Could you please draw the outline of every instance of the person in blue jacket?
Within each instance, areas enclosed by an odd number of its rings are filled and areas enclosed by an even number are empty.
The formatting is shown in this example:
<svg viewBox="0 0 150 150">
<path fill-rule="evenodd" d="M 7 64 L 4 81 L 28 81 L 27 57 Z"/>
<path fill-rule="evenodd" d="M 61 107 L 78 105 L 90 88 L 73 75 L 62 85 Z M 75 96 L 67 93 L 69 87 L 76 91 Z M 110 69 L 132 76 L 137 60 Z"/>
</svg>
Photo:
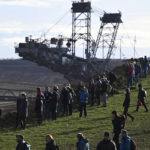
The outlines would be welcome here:
<svg viewBox="0 0 150 150">
<path fill-rule="evenodd" d="M 122 136 L 121 142 L 120 145 L 120 150 L 130 150 L 131 147 L 130 142 L 131 144 L 131 139 L 128 135 L 128 132 L 126 130 L 122 130 L 121 134 Z"/>
<path fill-rule="evenodd" d="M 86 106 L 88 102 L 89 92 L 88 94 L 88 89 L 86 87 L 82 87 L 80 91 L 79 92 L 80 103 L 79 105 L 80 115 L 79 116 L 81 119 L 82 115 L 83 109 L 84 111 L 84 116 L 87 117 L 87 113 Z"/>
<path fill-rule="evenodd" d="M 77 136 L 78 141 L 77 144 L 77 150 L 89 150 L 89 143 L 88 139 L 86 139 L 82 133 L 78 133 Z"/>
</svg>

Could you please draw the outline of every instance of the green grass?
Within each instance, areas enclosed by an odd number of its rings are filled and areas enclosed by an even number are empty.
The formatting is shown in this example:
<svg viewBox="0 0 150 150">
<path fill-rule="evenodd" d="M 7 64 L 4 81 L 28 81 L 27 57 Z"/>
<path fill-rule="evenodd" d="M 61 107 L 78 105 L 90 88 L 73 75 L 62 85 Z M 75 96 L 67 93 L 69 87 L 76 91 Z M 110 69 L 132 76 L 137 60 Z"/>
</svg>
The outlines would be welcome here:
<svg viewBox="0 0 150 150">
<path fill-rule="evenodd" d="M 25 136 L 25 140 L 29 142 L 32 146 L 32 150 L 44 150 L 45 144 L 45 135 L 49 134 L 49 133 L 53 135 L 55 139 L 61 150 L 74 150 L 77 142 L 76 135 L 79 132 L 81 132 L 90 140 L 91 150 L 95 149 L 97 143 L 103 138 L 103 132 L 108 131 L 112 132 L 111 111 L 116 110 L 121 114 L 123 110 L 122 104 L 124 100 L 124 91 L 120 91 L 120 94 L 114 96 L 109 99 L 108 107 L 106 108 L 94 106 L 95 107 L 88 107 L 88 117 L 86 118 L 79 119 L 79 113 L 75 112 L 72 117 L 68 117 L 60 118 L 56 121 L 52 122 L 53 121 L 45 121 L 42 126 L 36 126 L 28 123 L 26 130 L 19 130 L 15 131 L 9 128 L 0 129 L 0 150 L 11 150 L 15 149 L 16 145 L 16 139 L 15 134 L 22 134 Z M 129 135 L 135 140 L 138 146 L 138 150 L 150 150 L 150 112 L 146 113 L 142 105 L 138 113 L 133 112 L 136 108 L 137 100 L 137 90 L 133 90 L 131 96 L 131 106 L 129 112 L 135 117 L 135 121 L 133 123 L 129 117 L 127 120 L 126 128 L 129 132 Z M 150 94 L 150 78 L 143 81 L 143 87 L 147 90 L 148 96 L 146 101 L 149 108 L 150 108 L 150 102 L 149 104 L 150 97 L 149 92 Z"/>
</svg>

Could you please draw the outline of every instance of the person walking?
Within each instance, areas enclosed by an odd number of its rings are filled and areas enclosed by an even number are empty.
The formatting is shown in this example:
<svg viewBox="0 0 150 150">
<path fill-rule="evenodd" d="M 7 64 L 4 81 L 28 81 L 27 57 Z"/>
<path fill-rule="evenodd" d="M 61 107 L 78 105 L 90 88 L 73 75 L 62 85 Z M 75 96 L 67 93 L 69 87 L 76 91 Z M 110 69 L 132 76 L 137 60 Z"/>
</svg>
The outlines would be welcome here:
<svg viewBox="0 0 150 150">
<path fill-rule="evenodd" d="M 87 117 L 87 113 L 86 106 L 88 102 L 88 96 L 89 96 L 87 88 L 83 87 L 79 93 L 80 99 L 80 106 L 79 104 L 80 115 L 79 115 L 81 119 L 82 115 L 83 109 L 84 111 L 84 116 Z"/>
<path fill-rule="evenodd" d="M 113 140 L 116 144 L 117 150 L 119 150 L 119 146 L 120 148 L 119 143 L 119 136 L 121 132 L 121 128 L 122 130 L 121 125 L 121 121 L 120 116 L 116 113 L 118 112 L 114 111 L 112 113 L 112 117 L 113 131 L 114 135 Z"/>
<path fill-rule="evenodd" d="M 129 115 L 128 110 L 130 106 L 130 100 L 131 102 L 130 94 L 130 90 L 128 87 L 125 91 L 125 99 L 123 104 L 124 110 L 123 114 L 127 117 L 128 115 L 132 120 L 133 121 L 134 121 L 134 117 L 130 114 Z"/>
<path fill-rule="evenodd" d="M 145 100 L 147 96 L 147 94 L 145 90 L 143 89 L 142 84 L 138 84 L 140 85 L 137 87 L 139 87 L 138 98 L 138 102 L 136 110 L 137 113 L 139 109 L 139 107 L 142 103 L 144 107 L 146 111 L 147 113 L 148 111 L 148 109 L 146 105 Z"/>
<path fill-rule="evenodd" d="M 86 139 L 82 133 L 78 133 L 77 136 L 78 141 L 77 144 L 77 150 L 89 150 L 89 143 L 87 139 Z"/>
<path fill-rule="evenodd" d="M 43 121 L 43 102 L 45 98 L 44 99 L 44 95 L 40 88 L 37 88 L 37 93 L 35 105 L 35 109 L 37 117 L 37 121 L 39 125 L 41 125 Z"/>
<path fill-rule="evenodd" d="M 25 94 L 24 92 L 20 94 L 18 99 L 17 100 L 17 110 L 16 125 L 16 130 L 18 128 L 19 124 L 21 125 L 21 129 L 25 129 L 26 125 L 26 119 L 28 115 L 28 101 L 26 97 L 26 92 Z"/>
<path fill-rule="evenodd" d="M 110 139 L 110 133 L 109 132 L 105 132 L 104 135 L 104 139 L 98 143 L 96 150 L 117 150 L 116 147 L 116 146 L 115 142 Z"/>
<path fill-rule="evenodd" d="M 58 146 L 56 146 L 56 143 L 52 135 L 50 134 L 49 133 L 46 137 L 46 146 L 45 150 L 59 150 Z"/>
<path fill-rule="evenodd" d="M 31 145 L 24 141 L 24 136 L 22 135 L 16 135 L 16 140 L 18 144 L 17 145 L 16 150 L 30 150 Z"/>
</svg>

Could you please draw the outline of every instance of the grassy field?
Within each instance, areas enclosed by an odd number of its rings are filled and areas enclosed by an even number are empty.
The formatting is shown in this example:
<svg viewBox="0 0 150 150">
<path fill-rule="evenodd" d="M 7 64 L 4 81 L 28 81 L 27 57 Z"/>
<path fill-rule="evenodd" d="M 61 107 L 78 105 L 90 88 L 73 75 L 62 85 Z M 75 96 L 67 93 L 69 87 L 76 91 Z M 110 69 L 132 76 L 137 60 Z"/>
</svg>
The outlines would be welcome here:
<svg viewBox="0 0 150 150">
<path fill-rule="evenodd" d="M 61 150 L 75 150 L 76 142 L 77 142 L 76 135 L 78 132 L 82 132 L 90 140 L 91 150 L 95 149 L 97 143 L 103 138 L 103 133 L 106 131 L 110 131 L 112 134 L 111 112 L 116 109 L 120 114 L 124 111 L 122 105 L 124 98 L 124 91 L 120 91 L 120 94 L 109 98 L 108 108 L 93 106 L 95 107 L 88 107 L 88 117 L 86 118 L 79 119 L 79 113 L 77 112 L 74 113 L 73 116 L 69 117 L 60 118 L 56 121 L 52 122 L 53 121 L 45 121 L 42 126 L 38 126 L 35 124 L 28 124 L 26 130 L 19 130 L 15 131 L 11 128 L 6 128 L 0 129 L 0 150 L 11 150 L 15 149 L 16 145 L 16 139 L 15 134 L 22 134 L 25 136 L 25 140 L 29 142 L 32 145 L 31 150 L 44 150 L 45 144 L 45 135 L 49 133 L 53 135 L 59 146 Z M 131 95 L 132 99 L 131 106 L 129 112 L 135 117 L 135 121 L 133 123 L 128 117 L 127 121 L 126 128 L 129 132 L 129 134 L 136 142 L 138 146 L 138 150 L 150 150 L 150 112 L 146 113 L 144 107 L 143 109 L 143 105 L 138 112 L 134 112 L 136 108 L 137 100 L 137 90 L 133 90 Z M 147 90 L 148 96 L 146 101 L 149 108 L 150 108 L 150 78 L 143 81 L 144 88 Z"/>
</svg>

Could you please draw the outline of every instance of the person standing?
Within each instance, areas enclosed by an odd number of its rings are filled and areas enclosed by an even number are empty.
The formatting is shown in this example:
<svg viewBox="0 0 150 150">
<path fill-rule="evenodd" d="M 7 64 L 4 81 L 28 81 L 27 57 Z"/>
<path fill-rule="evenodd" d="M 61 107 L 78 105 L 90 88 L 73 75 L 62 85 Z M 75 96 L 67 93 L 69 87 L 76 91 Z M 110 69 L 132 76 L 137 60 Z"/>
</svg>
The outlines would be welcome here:
<svg viewBox="0 0 150 150">
<path fill-rule="evenodd" d="M 40 88 L 37 88 L 37 94 L 36 98 L 35 109 L 37 117 L 37 121 L 39 125 L 41 125 L 43 121 L 43 107 L 44 95 Z"/>
<path fill-rule="evenodd" d="M 99 76 L 98 76 L 96 84 L 95 91 L 97 103 L 98 107 L 100 104 L 100 98 L 102 87 L 102 83 Z"/>
<path fill-rule="evenodd" d="M 110 138 L 110 133 L 109 132 L 105 132 L 104 135 L 104 139 L 98 143 L 96 150 L 118 150 L 116 149 L 116 145 Z"/>
<path fill-rule="evenodd" d="M 80 115 L 79 115 L 81 119 L 82 115 L 83 109 L 84 111 L 84 116 L 87 117 L 87 113 L 86 106 L 88 102 L 88 96 L 89 96 L 87 88 L 83 87 L 79 93 L 80 99 L 80 107 L 79 105 Z"/>
<path fill-rule="evenodd" d="M 57 86 L 54 86 L 53 89 L 52 97 L 51 106 L 52 116 L 52 120 L 56 120 L 57 118 L 57 113 L 56 115 L 57 111 L 57 107 L 59 98 L 59 92 Z"/>
<path fill-rule="evenodd" d="M 74 94 L 74 90 L 72 89 L 70 83 L 67 88 L 68 94 L 68 102 L 69 114 L 71 117 L 72 113 L 72 106 Z"/>
<path fill-rule="evenodd" d="M 142 103 L 144 107 L 146 110 L 147 113 L 148 111 L 148 109 L 145 103 L 145 101 L 147 94 L 145 90 L 143 89 L 142 84 L 139 84 L 138 88 L 139 86 L 138 98 L 138 102 L 136 110 L 138 113 L 139 107 L 140 106 L 139 103 Z"/>
<path fill-rule="evenodd" d="M 28 101 L 26 97 L 26 92 L 25 94 L 24 92 L 20 94 L 18 99 L 17 100 L 17 110 L 16 125 L 16 130 L 18 127 L 20 123 L 21 125 L 21 129 L 25 129 L 26 125 L 26 119 L 28 115 Z"/>
<path fill-rule="evenodd" d="M 89 88 L 88 88 L 90 100 L 91 106 L 95 105 L 94 104 L 94 100 L 95 88 L 95 83 L 93 78 L 92 78 L 89 84 Z"/>
<path fill-rule="evenodd" d="M 102 86 L 101 84 L 102 89 L 101 92 L 103 103 L 103 107 L 106 107 L 107 105 L 108 94 L 107 93 L 108 84 L 109 84 L 107 80 L 108 79 L 103 78 L 102 81 Z"/>
<path fill-rule="evenodd" d="M 44 98 L 45 96 L 43 107 L 44 119 L 50 119 L 50 103 L 52 99 L 52 94 L 49 89 L 49 87 L 46 87 L 44 93 Z"/>
<path fill-rule="evenodd" d="M 89 150 L 89 144 L 88 140 L 84 137 L 82 133 L 78 133 L 77 136 L 78 141 L 77 144 L 77 150 Z"/>
<path fill-rule="evenodd" d="M 58 146 L 57 148 L 56 143 L 52 135 L 48 134 L 46 137 L 46 146 L 45 150 L 58 150 Z"/>
<path fill-rule="evenodd" d="M 63 106 L 63 115 L 64 115 L 68 116 L 69 112 L 68 103 L 68 91 L 66 86 L 64 86 L 61 92 L 61 98 Z"/>
<path fill-rule="evenodd" d="M 116 144 L 117 150 L 119 150 L 119 146 L 120 148 L 119 143 L 119 136 L 121 132 L 121 128 L 122 130 L 121 126 L 121 122 L 120 117 L 117 113 L 118 112 L 114 111 L 112 113 L 112 117 L 113 131 L 114 135 L 113 140 Z"/>
<path fill-rule="evenodd" d="M 30 150 L 30 146 L 31 147 L 29 143 L 28 145 L 28 143 L 24 141 L 24 136 L 22 135 L 16 135 L 16 140 L 18 144 L 17 145 L 16 150 Z"/>
<path fill-rule="evenodd" d="M 130 106 L 130 100 L 131 102 L 130 94 L 130 90 L 128 87 L 125 92 L 125 99 L 123 105 L 124 109 L 124 113 L 123 113 L 126 117 L 129 116 L 132 120 L 133 121 L 134 121 L 134 117 L 130 114 L 129 115 L 128 110 Z"/>
</svg>

